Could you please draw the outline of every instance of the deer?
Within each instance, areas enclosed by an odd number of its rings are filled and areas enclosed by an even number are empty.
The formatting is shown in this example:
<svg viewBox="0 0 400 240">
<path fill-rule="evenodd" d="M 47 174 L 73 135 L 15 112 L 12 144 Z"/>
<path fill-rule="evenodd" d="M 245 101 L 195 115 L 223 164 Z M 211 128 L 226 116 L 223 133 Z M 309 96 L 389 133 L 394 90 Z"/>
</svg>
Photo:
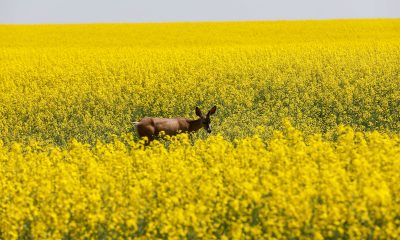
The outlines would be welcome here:
<svg viewBox="0 0 400 240">
<path fill-rule="evenodd" d="M 171 136 L 175 135 L 179 133 L 188 133 L 195 132 L 203 128 L 209 133 L 212 132 L 210 116 L 216 113 L 216 106 L 213 106 L 206 115 L 203 115 L 200 108 L 196 107 L 195 112 L 199 118 L 195 120 L 184 118 L 183 117 L 169 118 L 145 117 L 138 122 L 131 122 L 135 125 L 140 138 L 147 137 L 149 143 L 159 136 L 160 132 L 164 132 L 166 135 Z"/>
</svg>

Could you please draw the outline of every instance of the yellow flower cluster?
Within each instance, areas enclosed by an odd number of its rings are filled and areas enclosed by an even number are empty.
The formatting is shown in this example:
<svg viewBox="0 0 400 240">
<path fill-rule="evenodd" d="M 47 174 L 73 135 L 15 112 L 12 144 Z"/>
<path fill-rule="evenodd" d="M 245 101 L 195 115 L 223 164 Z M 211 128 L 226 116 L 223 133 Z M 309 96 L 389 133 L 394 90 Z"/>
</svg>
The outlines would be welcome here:
<svg viewBox="0 0 400 240">
<path fill-rule="evenodd" d="M 65 149 L 41 146 L 34 142 L 26 146 L 15 143 L 8 147 L 0 147 L 0 238 L 9 239 L 23 238 L 48 239 L 124 239 L 128 238 L 213 239 L 311 238 L 354 239 L 399 239 L 400 233 L 400 137 L 381 134 L 377 132 L 368 133 L 354 132 L 350 127 L 339 127 L 336 141 L 324 141 L 320 135 L 309 135 L 305 141 L 301 132 L 288 125 L 283 132 L 277 131 L 267 144 L 260 137 L 254 136 L 231 142 L 218 135 L 192 143 L 187 135 L 180 135 L 169 140 L 169 148 L 158 141 L 146 148 L 139 142 L 134 141 L 131 134 L 109 143 L 97 142 L 93 147 L 72 140 Z"/>
<path fill-rule="evenodd" d="M 289 118 L 297 128 L 306 133 L 330 132 L 340 124 L 350 125 L 358 130 L 386 130 L 399 132 L 400 98 L 399 70 L 400 54 L 400 20 L 388 20 L 309 21 L 279 22 L 128 24 L 58 25 L 0 25 L 0 137 L 6 144 L 13 141 L 26 142 L 31 139 L 64 145 L 72 138 L 92 144 L 98 139 L 111 140 L 113 134 L 120 135 L 132 130 L 131 122 L 140 120 L 143 116 L 172 117 L 195 117 L 195 105 L 205 109 L 217 104 L 217 114 L 213 116 L 214 130 L 229 139 L 254 135 L 257 125 L 266 126 L 262 137 L 270 137 L 274 129 L 280 129 L 282 118 Z"/>
<path fill-rule="evenodd" d="M 400 239 L 400 233 L 400 61 L 400 19 L 382 20 L 304 21 L 137 24 L 41 25 L 0 25 L 0 239 L 105 239 L 153 238 L 183 239 Z M 195 117 L 194 108 L 198 106 L 205 110 L 215 105 L 218 110 L 212 118 L 213 134 L 207 137 L 204 130 L 190 136 L 184 134 L 155 142 L 145 147 L 130 124 L 145 116 L 168 117 Z"/>
</svg>

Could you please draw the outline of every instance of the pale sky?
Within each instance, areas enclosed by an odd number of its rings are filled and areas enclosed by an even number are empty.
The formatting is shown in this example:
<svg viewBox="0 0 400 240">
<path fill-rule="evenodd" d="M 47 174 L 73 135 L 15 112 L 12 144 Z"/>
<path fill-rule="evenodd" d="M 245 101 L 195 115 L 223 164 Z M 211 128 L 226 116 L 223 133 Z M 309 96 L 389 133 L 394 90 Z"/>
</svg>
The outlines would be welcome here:
<svg viewBox="0 0 400 240">
<path fill-rule="evenodd" d="M 255 20 L 281 20 L 304 19 L 332 19 L 355 18 L 400 18 L 400 0 L 140 0 L 31 0 L 0 0 L 0 23 L 88 23 L 111 22 L 176 22 L 199 21 L 232 21 Z"/>
</svg>

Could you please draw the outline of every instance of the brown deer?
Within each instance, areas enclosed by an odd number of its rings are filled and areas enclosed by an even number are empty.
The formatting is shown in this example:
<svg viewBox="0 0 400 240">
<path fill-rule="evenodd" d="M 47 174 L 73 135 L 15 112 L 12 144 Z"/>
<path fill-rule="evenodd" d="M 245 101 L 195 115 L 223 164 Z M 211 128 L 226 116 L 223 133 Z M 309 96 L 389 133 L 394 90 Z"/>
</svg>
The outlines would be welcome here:
<svg viewBox="0 0 400 240">
<path fill-rule="evenodd" d="M 216 105 L 210 109 L 206 115 L 203 115 L 200 109 L 196 106 L 196 114 L 200 119 L 195 120 L 179 117 L 170 119 L 162 118 L 145 117 L 141 121 L 137 122 L 133 122 L 137 129 L 138 133 L 141 138 L 147 137 L 150 143 L 153 139 L 159 135 L 159 133 L 163 131 L 166 135 L 172 136 L 182 132 L 193 132 L 197 131 L 203 127 L 208 133 L 211 133 L 211 123 L 210 116 L 216 112 Z"/>
</svg>

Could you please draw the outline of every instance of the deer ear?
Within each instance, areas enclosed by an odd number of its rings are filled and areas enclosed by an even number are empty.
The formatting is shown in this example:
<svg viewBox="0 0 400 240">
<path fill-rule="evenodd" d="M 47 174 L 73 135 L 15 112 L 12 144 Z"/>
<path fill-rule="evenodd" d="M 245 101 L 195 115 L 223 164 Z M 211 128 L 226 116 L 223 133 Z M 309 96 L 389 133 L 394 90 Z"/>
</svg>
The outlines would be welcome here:
<svg viewBox="0 0 400 240">
<path fill-rule="evenodd" d="M 196 109 L 196 115 L 199 117 L 203 116 L 202 115 L 201 111 L 197 106 Z"/>
<path fill-rule="evenodd" d="M 208 113 L 208 115 L 213 115 L 216 111 L 216 106 L 215 106 L 213 107 L 212 107 Z"/>
</svg>

